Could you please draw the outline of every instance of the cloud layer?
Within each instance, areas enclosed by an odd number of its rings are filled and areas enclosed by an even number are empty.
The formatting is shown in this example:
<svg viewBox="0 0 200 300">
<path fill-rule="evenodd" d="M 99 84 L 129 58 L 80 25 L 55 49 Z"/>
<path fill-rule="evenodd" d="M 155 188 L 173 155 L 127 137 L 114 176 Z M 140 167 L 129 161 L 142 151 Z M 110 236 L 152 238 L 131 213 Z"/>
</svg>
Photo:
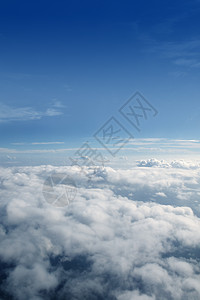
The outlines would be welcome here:
<svg viewBox="0 0 200 300">
<path fill-rule="evenodd" d="M 199 183 L 200 175 L 197 168 L 171 168 L 164 166 L 147 168 L 142 162 L 142 167 L 137 167 L 127 170 L 107 168 L 85 168 L 83 173 L 76 167 L 55 167 L 49 166 L 5 168 L 0 169 L 1 216 L 0 237 L 1 241 L 0 254 L 1 274 L 0 272 L 1 288 L 0 299 L 7 299 L 10 294 L 11 299 L 105 299 L 120 300 L 181 299 L 200 299 L 200 269 L 199 265 L 200 257 Z M 48 204 L 45 200 L 42 193 L 44 180 L 53 173 L 66 174 L 75 180 L 77 188 L 76 198 L 66 208 L 56 208 Z"/>
</svg>

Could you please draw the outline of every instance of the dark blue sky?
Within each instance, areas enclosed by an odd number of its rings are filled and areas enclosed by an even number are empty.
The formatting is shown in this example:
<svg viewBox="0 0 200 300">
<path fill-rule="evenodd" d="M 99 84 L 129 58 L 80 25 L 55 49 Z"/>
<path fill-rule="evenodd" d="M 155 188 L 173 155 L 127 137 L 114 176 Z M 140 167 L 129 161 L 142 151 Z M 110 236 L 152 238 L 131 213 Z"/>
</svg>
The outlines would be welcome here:
<svg viewBox="0 0 200 300">
<path fill-rule="evenodd" d="M 107 119 L 116 114 L 121 105 L 135 92 L 139 91 L 155 106 L 159 113 L 156 118 L 145 123 L 140 134 L 132 133 L 141 138 L 150 138 L 199 139 L 200 111 L 199 91 L 200 59 L 200 1 L 14 1 L 1 1 L 0 7 L 0 121 L 1 147 L 14 147 L 11 143 L 22 143 L 49 142 L 62 141 L 68 146 L 73 147 L 79 145 L 81 141 L 91 136 Z"/>
</svg>

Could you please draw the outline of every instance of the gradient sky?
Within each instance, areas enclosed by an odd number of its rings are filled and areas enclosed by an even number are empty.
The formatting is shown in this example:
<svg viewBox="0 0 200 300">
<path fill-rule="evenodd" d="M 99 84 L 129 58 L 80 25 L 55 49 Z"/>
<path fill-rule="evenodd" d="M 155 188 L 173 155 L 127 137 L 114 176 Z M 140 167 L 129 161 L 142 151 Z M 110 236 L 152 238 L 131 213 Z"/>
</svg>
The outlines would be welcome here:
<svg viewBox="0 0 200 300">
<path fill-rule="evenodd" d="M 161 138 L 181 140 L 187 139 L 199 141 L 200 115 L 199 86 L 200 64 L 200 1 L 173 1 L 28 1 L 1 1 L 0 6 L 0 121 L 1 147 L 23 151 L 27 149 L 55 149 L 79 147 L 84 141 L 89 139 L 111 116 L 118 117 L 118 109 L 138 90 L 158 111 L 156 118 L 149 118 L 142 126 L 142 132 L 131 131 L 136 138 Z M 126 121 L 123 125 L 130 129 Z"/>
</svg>

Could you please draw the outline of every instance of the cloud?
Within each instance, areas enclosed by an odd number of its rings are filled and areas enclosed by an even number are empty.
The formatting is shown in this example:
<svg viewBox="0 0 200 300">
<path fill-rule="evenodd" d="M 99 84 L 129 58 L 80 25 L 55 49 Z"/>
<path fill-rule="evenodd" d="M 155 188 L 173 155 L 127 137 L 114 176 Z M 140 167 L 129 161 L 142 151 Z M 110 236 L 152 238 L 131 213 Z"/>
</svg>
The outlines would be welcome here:
<svg viewBox="0 0 200 300">
<path fill-rule="evenodd" d="M 64 108 L 65 106 L 61 103 L 62 102 L 56 99 L 54 99 L 54 102 L 53 107 L 60 108 Z"/>
<path fill-rule="evenodd" d="M 84 174 L 77 166 L 54 167 L 48 166 L 0 168 L 0 216 L 1 220 L 0 231 L 0 238 L 1 242 L 0 253 L 1 274 L 3 279 L 0 290 L 0 296 L 3 300 L 10 295 L 16 299 L 99 299 L 124 300 L 139 299 L 143 300 L 158 299 L 200 299 L 199 283 L 200 277 L 199 257 L 200 233 L 200 220 L 198 216 L 199 203 L 195 202 L 199 195 L 200 175 L 198 169 L 169 167 L 164 166 L 154 167 L 136 167 L 125 170 L 121 169 L 85 167 Z M 72 177 L 76 181 L 77 189 L 76 197 L 68 207 L 56 208 L 48 204 L 43 197 L 42 192 L 44 180 L 52 173 L 66 174 Z M 88 175 L 92 175 L 92 180 L 88 183 Z"/>
<path fill-rule="evenodd" d="M 164 160 L 150 159 L 146 159 L 148 160 L 142 160 L 137 162 L 137 165 L 140 167 L 154 167 L 169 168 L 173 168 L 190 169 L 197 169 L 200 167 L 200 163 L 196 162 L 182 160 L 176 161 L 168 162 Z"/>
<path fill-rule="evenodd" d="M 174 61 L 175 64 L 180 66 L 193 67 L 197 65 L 197 61 L 195 60 L 190 59 L 186 59 L 182 58 L 183 59 L 178 59 Z"/>
<path fill-rule="evenodd" d="M 45 145 L 58 144 L 64 144 L 64 142 L 34 142 L 30 144 L 35 145 Z"/>
<path fill-rule="evenodd" d="M 45 111 L 44 112 L 35 110 L 34 108 L 30 107 L 26 107 L 14 108 L 6 105 L 2 103 L 0 103 L 0 122 L 4 122 L 23 121 L 36 120 L 40 119 L 44 117 L 51 117 L 60 115 L 63 113 L 57 108 L 49 108 Z"/>
<path fill-rule="evenodd" d="M 20 142 L 15 142 L 10 144 L 18 146 L 25 145 L 44 145 L 59 144 L 64 144 L 64 142 L 59 141 L 59 142 L 57 141 L 55 142 L 34 142 L 30 143 Z"/>
<path fill-rule="evenodd" d="M 171 60 L 174 64 L 179 65 L 184 67 L 197 68 L 200 66 L 200 57 L 199 52 L 200 42 L 199 38 L 195 38 L 197 39 L 186 40 L 178 43 L 176 42 L 165 42 L 161 44 L 160 42 L 150 40 L 151 44 L 150 46 L 149 44 L 148 52 L 158 53 L 164 57 L 164 58 L 171 59 Z"/>
<path fill-rule="evenodd" d="M 181 154 L 183 153 L 182 149 L 184 149 L 185 156 L 193 155 L 198 156 L 200 148 L 200 140 L 179 140 L 163 138 L 154 138 L 142 139 L 138 138 L 130 141 L 128 145 L 121 150 L 121 157 L 112 160 L 127 160 L 133 152 L 133 151 L 138 153 L 142 152 L 152 152 L 164 154 L 174 153 L 175 154 Z M 25 149 L 27 150 L 20 149 L 4 148 L 0 148 L 0 152 L 11 153 L 45 153 L 56 152 L 75 151 L 80 149 L 78 148 L 67 148 L 63 149 L 63 148 L 57 149 L 59 148 L 51 149 Z M 11 144 L 17 146 L 30 145 L 36 145 L 65 144 L 61 141 L 49 142 L 43 141 L 45 142 L 34 142 L 30 143 L 24 142 L 14 142 Z M 96 144 L 91 143 L 95 149 L 100 151 L 105 152 L 105 147 L 96 147 Z"/>
</svg>

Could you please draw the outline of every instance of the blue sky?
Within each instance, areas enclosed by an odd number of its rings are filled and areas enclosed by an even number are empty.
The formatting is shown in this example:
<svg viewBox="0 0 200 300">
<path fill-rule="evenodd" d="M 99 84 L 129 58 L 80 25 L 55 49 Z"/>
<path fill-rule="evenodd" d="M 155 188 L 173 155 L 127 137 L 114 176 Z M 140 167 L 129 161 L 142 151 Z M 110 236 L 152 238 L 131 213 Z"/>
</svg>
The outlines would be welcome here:
<svg viewBox="0 0 200 300">
<path fill-rule="evenodd" d="M 15 156 L 20 153 L 25 157 L 24 151 L 29 151 L 27 161 L 33 159 L 33 151 L 71 149 L 80 147 L 83 142 L 90 139 L 93 135 L 110 117 L 115 116 L 138 139 L 154 138 L 176 140 L 195 140 L 195 150 L 199 140 L 200 117 L 199 86 L 200 64 L 200 18 L 200 1 L 73 1 L 33 1 L 5 1 L 0 3 L 0 111 L 1 161 L 11 154 Z M 155 118 L 149 118 L 144 122 L 140 133 L 134 130 L 119 114 L 118 110 L 137 90 L 157 109 L 158 113 Z M 159 155 L 155 147 L 154 157 Z M 102 147 L 96 141 L 95 147 Z M 53 159 L 49 153 L 49 160 Z"/>
</svg>

